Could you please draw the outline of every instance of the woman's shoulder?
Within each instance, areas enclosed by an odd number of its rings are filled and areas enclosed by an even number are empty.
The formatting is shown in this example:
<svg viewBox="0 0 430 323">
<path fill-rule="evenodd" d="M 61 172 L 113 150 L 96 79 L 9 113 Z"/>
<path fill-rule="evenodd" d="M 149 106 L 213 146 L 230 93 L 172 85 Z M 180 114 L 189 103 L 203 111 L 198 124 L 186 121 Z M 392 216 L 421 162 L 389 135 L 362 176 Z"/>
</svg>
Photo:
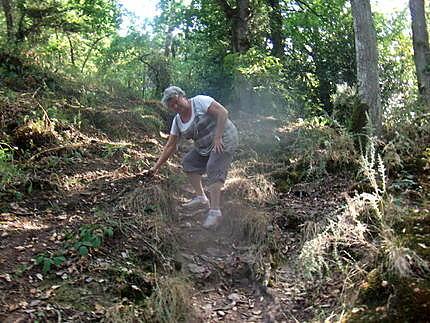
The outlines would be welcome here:
<svg viewBox="0 0 430 323">
<path fill-rule="evenodd" d="M 192 98 L 194 100 L 214 100 L 213 98 L 207 95 L 197 95 Z"/>
<path fill-rule="evenodd" d="M 192 100 L 197 111 L 202 110 L 206 113 L 207 109 L 214 100 L 212 97 L 205 95 L 198 95 L 194 97 L 193 96 Z"/>
</svg>

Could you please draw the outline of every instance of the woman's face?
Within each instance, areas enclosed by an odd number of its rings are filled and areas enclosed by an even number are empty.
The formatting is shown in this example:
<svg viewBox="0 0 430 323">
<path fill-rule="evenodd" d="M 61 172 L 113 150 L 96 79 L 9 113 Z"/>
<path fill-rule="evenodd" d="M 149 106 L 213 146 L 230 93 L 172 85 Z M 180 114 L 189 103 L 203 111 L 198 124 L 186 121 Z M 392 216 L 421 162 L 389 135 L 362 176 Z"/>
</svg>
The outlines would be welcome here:
<svg viewBox="0 0 430 323">
<path fill-rule="evenodd" d="M 180 113 L 186 110 L 187 106 L 185 98 L 181 96 L 175 96 L 173 97 L 167 101 L 166 105 L 167 105 L 169 109 L 176 113 Z"/>
</svg>

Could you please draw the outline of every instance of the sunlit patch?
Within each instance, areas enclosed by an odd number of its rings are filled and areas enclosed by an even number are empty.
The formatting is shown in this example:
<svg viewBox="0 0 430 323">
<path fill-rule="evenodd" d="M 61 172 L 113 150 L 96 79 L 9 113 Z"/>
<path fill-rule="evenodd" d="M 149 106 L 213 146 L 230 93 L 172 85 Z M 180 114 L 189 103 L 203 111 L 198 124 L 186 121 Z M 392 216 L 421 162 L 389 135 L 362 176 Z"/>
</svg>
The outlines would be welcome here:
<svg viewBox="0 0 430 323">
<path fill-rule="evenodd" d="M 5 221 L 0 222 L 0 230 L 3 231 L 17 231 L 26 230 L 24 231 L 33 230 L 41 230 L 49 228 L 49 226 L 41 223 L 37 221 L 33 221 L 25 219 L 21 219 L 17 220 L 12 217 L 11 217 Z"/>
<path fill-rule="evenodd" d="M 131 172 L 130 174 L 128 167 L 123 165 L 118 168 L 112 171 L 105 170 L 89 171 L 80 173 L 73 176 L 66 176 L 62 179 L 60 179 L 61 184 L 60 185 L 63 189 L 68 190 L 81 190 L 85 188 L 89 184 L 96 181 L 102 181 L 109 182 L 115 180 L 122 179 L 134 176 Z"/>
</svg>

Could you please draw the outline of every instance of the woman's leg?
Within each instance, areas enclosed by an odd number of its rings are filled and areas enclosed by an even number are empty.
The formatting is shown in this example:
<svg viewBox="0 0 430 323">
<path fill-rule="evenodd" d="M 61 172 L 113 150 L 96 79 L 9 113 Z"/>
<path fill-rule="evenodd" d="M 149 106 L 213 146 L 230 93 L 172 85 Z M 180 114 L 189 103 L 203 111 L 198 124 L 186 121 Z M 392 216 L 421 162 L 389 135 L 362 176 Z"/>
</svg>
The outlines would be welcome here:
<svg viewBox="0 0 430 323">
<path fill-rule="evenodd" d="M 210 205 L 211 209 L 220 209 L 220 204 L 221 190 L 225 182 L 229 167 L 232 160 L 232 154 L 226 152 L 220 153 L 215 152 L 211 152 L 207 165 L 207 173 L 210 185 L 209 189 L 211 197 Z"/>
<path fill-rule="evenodd" d="M 195 190 L 196 196 L 205 196 L 203 188 L 201 178 L 202 180 L 202 174 L 206 172 L 206 167 L 208 160 L 209 156 L 202 156 L 194 149 L 186 154 L 183 159 L 182 163 L 185 174 L 186 173 L 193 188 Z"/>
<path fill-rule="evenodd" d="M 217 183 L 213 183 L 209 188 L 210 196 L 210 208 L 213 209 L 220 209 L 221 189 L 223 187 L 223 183 L 221 182 L 215 182 Z"/>
<path fill-rule="evenodd" d="M 189 173 L 186 173 L 192 186 L 194 189 L 197 196 L 204 196 L 205 194 L 203 188 L 201 179 L 202 177 L 202 175 L 198 173 L 193 173 L 187 172 Z"/>
</svg>

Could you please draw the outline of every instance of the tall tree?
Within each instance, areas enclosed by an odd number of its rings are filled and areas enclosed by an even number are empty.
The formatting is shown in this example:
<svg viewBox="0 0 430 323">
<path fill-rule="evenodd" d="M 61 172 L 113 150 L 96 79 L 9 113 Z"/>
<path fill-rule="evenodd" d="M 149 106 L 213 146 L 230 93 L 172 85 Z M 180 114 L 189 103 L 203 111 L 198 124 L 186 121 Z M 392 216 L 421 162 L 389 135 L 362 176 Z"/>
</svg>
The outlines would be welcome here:
<svg viewBox="0 0 430 323">
<path fill-rule="evenodd" d="M 381 103 L 379 83 L 378 62 L 378 55 L 376 39 L 376 34 L 369 0 L 351 0 L 351 4 L 353 17 L 355 36 L 356 57 L 357 65 L 357 77 L 359 93 L 360 98 L 363 104 L 368 110 L 373 127 L 376 136 L 380 136 L 382 129 Z"/>
<path fill-rule="evenodd" d="M 426 22 L 424 3 L 424 0 L 409 0 L 410 13 L 411 13 L 414 56 L 419 92 L 427 105 L 430 105 L 430 58 L 429 37 Z"/>
<path fill-rule="evenodd" d="M 250 1 L 248 0 L 236 0 L 234 6 L 230 5 L 227 0 L 217 0 L 224 12 L 226 16 L 230 22 L 231 30 L 231 40 L 233 52 L 240 53 L 244 53 L 250 48 L 249 31 L 249 20 L 251 16 Z"/>
</svg>

